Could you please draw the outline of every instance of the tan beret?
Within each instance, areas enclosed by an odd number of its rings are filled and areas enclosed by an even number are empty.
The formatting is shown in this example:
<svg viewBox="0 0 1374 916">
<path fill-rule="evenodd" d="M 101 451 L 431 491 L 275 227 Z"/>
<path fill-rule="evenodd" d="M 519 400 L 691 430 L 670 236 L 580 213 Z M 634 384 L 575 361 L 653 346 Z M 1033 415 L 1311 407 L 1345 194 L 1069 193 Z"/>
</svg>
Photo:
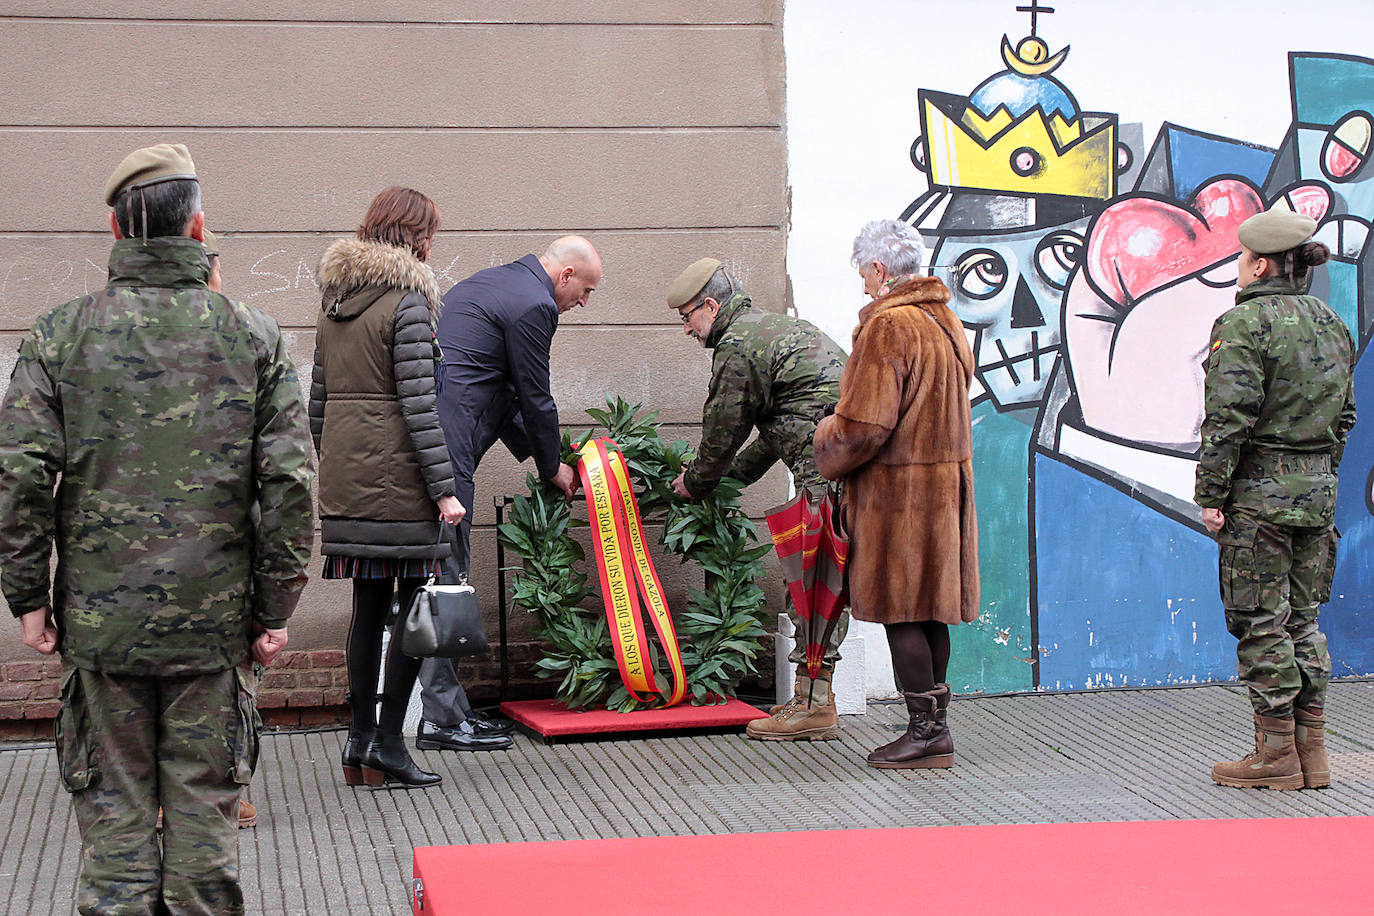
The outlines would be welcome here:
<svg viewBox="0 0 1374 916">
<path fill-rule="evenodd" d="M 203 230 L 203 245 L 207 256 L 218 256 L 220 253 L 216 236 L 210 230 Z"/>
<path fill-rule="evenodd" d="M 113 207 L 116 198 L 122 191 L 134 187 L 141 187 L 166 181 L 181 179 L 197 179 L 193 162 L 187 147 L 183 144 L 161 144 L 134 151 L 123 160 L 108 180 L 105 189 L 105 203 Z"/>
<path fill-rule="evenodd" d="M 667 294 L 667 303 L 670 309 L 677 310 L 691 302 L 715 273 L 723 265 L 720 260 L 708 257 L 700 259 L 682 271 L 669 287 Z"/>
<path fill-rule="evenodd" d="M 1285 252 L 1302 244 L 1310 239 L 1316 230 L 1318 224 L 1312 217 L 1284 208 L 1279 208 L 1255 215 L 1245 220 L 1238 229 L 1238 237 L 1241 243 L 1253 253 L 1261 255 Z"/>
</svg>

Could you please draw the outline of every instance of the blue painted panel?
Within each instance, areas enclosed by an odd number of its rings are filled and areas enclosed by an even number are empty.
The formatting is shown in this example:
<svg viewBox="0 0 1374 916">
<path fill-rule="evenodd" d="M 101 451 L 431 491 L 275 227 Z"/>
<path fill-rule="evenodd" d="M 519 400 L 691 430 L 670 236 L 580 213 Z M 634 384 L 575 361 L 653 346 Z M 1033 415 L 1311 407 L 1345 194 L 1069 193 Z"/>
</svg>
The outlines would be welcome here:
<svg viewBox="0 0 1374 916">
<path fill-rule="evenodd" d="M 1374 516 L 1370 512 L 1369 493 L 1371 471 L 1374 467 L 1374 359 L 1367 350 L 1365 357 L 1357 366 L 1354 377 L 1357 408 L 1362 407 L 1365 413 L 1350 435 L 1340 469 L 1336 524 L 1342 535 L 1331 602 L 1322 610 L 1319 626 L 1327 634 L 1335 675 L 1367 674 L 1374 670 Z"/>
<path fill-rule="evenodd" d="M 1176 683 L 1233 678 L 1235 674 L 1235 641 L 1226 631 L 1217 586 L 1217 548 L 1213 540 L 1094 478 L 1047 455 L 1035 456 L 1037 606 L 1041 647 L 1040 685 L 1048 689 Z"/>
<path fill-rule="evenodd" d="M 1175 195 L 1181 200 L 1188 200 L 1196 190 L 1208 180 L 1220 174 L 1236 174 L 1248 178 L 1257 186 L 1262 185 L 1272 165 L 1274 154 L 1271 150 L 1258 149 L 1238 141 L 1198 134 L 1171 126 L 1168 130 L 1171 168 Z"/>
</svg>

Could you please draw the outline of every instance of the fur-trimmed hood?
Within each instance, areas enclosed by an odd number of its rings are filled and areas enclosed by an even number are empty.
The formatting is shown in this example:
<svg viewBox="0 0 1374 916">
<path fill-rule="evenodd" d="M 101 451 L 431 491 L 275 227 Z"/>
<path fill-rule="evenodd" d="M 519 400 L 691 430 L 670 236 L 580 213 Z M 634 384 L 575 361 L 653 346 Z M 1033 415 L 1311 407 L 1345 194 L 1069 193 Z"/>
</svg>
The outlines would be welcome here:
<svg viewBox="0 0 1374 916">
<path fill-rule="evenodd" d="M 368 288 L 399 289 L 417 292 L 425 295 L 432 320 L 437 320 L 442 297 L 433 270 L 406 249 L 379 242 L 353 239 L 341 239 L 331 244 L 322 257 L 316 272 L 316 280 L 322 292 L 322 308 L 330 318 L 354 317 L 346 314 L 356 298 L 357 312 L 365 309 L 376 297 L 355 297 L 356 293 Z"/>
</svg>

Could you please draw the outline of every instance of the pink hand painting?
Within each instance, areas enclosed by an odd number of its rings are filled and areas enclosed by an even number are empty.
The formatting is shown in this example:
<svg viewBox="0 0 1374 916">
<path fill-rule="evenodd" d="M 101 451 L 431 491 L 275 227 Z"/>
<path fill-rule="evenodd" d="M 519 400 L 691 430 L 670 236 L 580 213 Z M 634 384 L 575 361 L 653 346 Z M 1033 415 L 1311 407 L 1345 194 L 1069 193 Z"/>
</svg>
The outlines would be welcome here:
<svg viewBox="0 0 1374 916">
<path fill-rule="evenodd" d="M 1185 453 L 1197 450 L 1203 403 L 1203 366 L 1213 321 L 1235 303 L 1235 259 L 1241 249 L 1235 233 L 1241 222 L 1265 207 L 1259 192 L 1245 179 L 1216 179 L 1199 189 L 1187 207 L 1151 196 L 1127 197 L 1104 210 L 1091 227 L 1083 266 L 1066 295 L 1064 336 L 1072 385 L 1078 396 L 1085 424 L 1108 436 Z M 1325 188 L 1314 185 L 1294 188 L 1283 203 L 1321 219 L 1330 203 Z"/>
</svg>

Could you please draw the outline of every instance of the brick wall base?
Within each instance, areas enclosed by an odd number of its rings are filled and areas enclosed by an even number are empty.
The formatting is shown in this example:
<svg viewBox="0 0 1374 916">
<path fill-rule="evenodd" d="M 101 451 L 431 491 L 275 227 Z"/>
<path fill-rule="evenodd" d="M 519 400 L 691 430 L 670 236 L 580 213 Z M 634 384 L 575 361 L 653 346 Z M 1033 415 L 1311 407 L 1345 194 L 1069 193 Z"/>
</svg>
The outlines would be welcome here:
<svg viewBox="0 0 1374 916">
<path fill-rule="evenodd" d="M 264 672 L 257 703 L 268 728 L 314 728 L 346 725 L 349 720 L 345 658 L 343 650 L 287 650 Z M 0 665 L 0 741 L 51 740 L 53 733 L 53 721 L 59 710 L 61 663 L 55 658 Z M 552 695 L 554 684 L 533 676 L 531 667 L 543 654 L 537 643 L 520 643 L 509 646 L 510 696 L 521 698 Z M 472 702 L 480 705 L 496 701 L 500 691 L 500 664 L 494 653 L 492 657 L 460 660 L 459 674 Z"/>
<path fill-rule="evenodd" d="M 348 725 L 350 716 L 347 704 L 347 675 L 343 650 L 286 650 L 263 675 L 258 700 L 265 726 L 276 729 L 324 728 Z M 0 741 L 47 741 L 53 738 L 53 721 L 59 709 L 61 663 L 54 658 L 0 665 Z M 508 699 L 552 697 L 556 683 L 533 676 L 533 664 L 543 656 L 541 645 L 532 641 L 510 644 Z M 494 649 L 490 657 L 460 660 L 458 674 L 474 706 L 493 704 L 500 694 L 500 664 Z M 740 687 L 757 690 L 758 680 L 750 679 Z"/>
</svg>

